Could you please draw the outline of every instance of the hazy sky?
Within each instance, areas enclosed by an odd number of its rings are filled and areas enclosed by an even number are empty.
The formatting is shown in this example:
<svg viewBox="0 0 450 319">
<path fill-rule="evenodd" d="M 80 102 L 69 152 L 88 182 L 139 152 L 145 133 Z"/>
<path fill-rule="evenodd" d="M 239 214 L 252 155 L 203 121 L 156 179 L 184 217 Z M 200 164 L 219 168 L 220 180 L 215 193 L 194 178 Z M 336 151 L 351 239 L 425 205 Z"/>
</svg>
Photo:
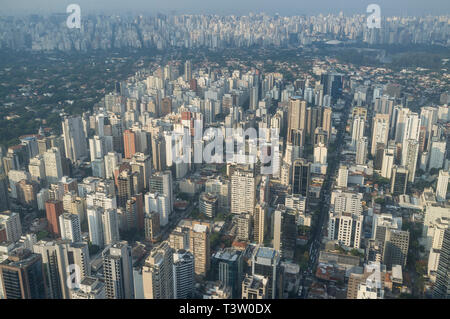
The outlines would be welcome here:
<svg viewBox="0 0 450 319">
<path fill-rule="evenodd" d="M 228 15 L 228 14 L 245 15 L 251 12 L 265 12 L 269 14 L 292 15 L 327 13 L 337 13 L 341 11 L 345 14 L 366 13 L 367 5 L 373 3 L 380 5 L 382 15 L 444 15 L 450 13 L 450 0 L 321 0 L 198 0 L 0 0 L 0 15 L 43 14 L 58 12 L 64 12 L 68 4 L 74 3 L 80 5 L 82 13 L 135 13 L 157 13 L 155 12 L 182 14 L 200 13 Z"/>
</svg>

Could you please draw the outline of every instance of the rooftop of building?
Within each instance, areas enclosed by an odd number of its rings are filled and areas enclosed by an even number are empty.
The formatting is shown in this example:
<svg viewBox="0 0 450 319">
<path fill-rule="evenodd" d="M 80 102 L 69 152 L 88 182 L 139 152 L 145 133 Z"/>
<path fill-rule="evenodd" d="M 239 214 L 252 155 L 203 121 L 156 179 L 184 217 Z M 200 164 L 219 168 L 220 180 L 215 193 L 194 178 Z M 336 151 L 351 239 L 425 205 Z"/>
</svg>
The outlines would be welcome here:
<svg viewBox="0 0 450 319">
<path fill-rule="evenodd" d="M 265 286 L 266 285 L 268 280 L 266 277 L 258 275 L 252 275 L 250 276 L 246 275 L 245 279 L 244 277 L 244 282 L 248 289 L 252 289 L 256 290 L 261 288 Z"/>
<path fill-rule="evenodd" d="M 205 201 L 212 202 L 216 202 L 218 199 L 219 198 L 215 195 L 211 193 L 205 192 L 203 192 L 200 196 L 200 200 Z"/>
<path fill-rule="evenodd" d="M 3 265 L 12 267 L 17 268 L 21 268 L 26 266 L 30 264 L 37 259 L 40 255 L 32 253 L 30 250 L 26 249 L 21 249 L 19 250 L 15 250 L 11 252 L 7 259 L 0 263 L 0 265 Z"/>
<path fill-rule="evenodd" d="M 272 248 L 268 247 L 259 247 L 257 250 L 256 254 L 256 258 L 262 258 L 273 259 L 276 255 L 276 250 Z"/>
<path fill-rule="evenodd" d="M 208 230 L 208 226 L 199 224 L 195 224 L 193 228 L 193 231 L 196 232 L 207 232 Z"/>
<path fill-rule="evenodd" d="M 237 260 L 242 253 L 241 251 L 231 248 L 226 248 L 221 250 L 220 250 L 214 254 L 214 258 L 226 261 L 230 261 L 232 262 Z"/>
<path fill-rule="evenodd" d="M 80 283 L 81 285 L 90 286 L 94 285 L 99 279 L 95 277 L 87 276 L 83 278 Z"/>
<path fill-rule="evenodd" d="M 403 280 L 403 276 L 402 269 L 401 265 L 392 265 L 392 277 L 393 281 L 398 281 L 402 282 Z"/>
</svg>

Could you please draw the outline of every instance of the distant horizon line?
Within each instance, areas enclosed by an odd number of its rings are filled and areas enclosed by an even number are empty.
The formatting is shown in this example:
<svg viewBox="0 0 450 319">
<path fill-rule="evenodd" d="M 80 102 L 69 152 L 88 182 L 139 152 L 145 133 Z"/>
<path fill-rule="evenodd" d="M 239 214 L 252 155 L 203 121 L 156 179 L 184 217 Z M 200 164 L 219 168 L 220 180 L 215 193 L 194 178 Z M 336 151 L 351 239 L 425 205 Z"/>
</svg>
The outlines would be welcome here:
<svg viewBox="0 0 450 319">
<path fill-rule="evenodd" d="M 119 13 L 111 12 L 99 12 L 95 10 L 88 10 L 85 16 L 89 17 L 90 16 L 132 16 L 136 17 L 141 16 L 155 16 L 159 15 L 174 16 L 208 16 L 231 17 L 231 16 L 238 17 L 248 17 L 251 15 L 257 16 L 262 15 L 273 17 L 277 16 L 282 17 L 297 17 L 310 16 L 314 17 L 322 15 L 323 16 L 341 16 L 341 12 L 344 17 L 367 16 L 368 14 L 364 12 L 357 13 L 355 12 L 351 14 L 341 11 L 337 13 L 333 12 L 306 13 L 285 15 L 277 13 L 270 13 L 266 11 L 256 12 L 249 12 L 245 14 L 201 13 L 177 13 L 176 10 L 163 10 L 139 12 L 131 11 L 123 11 Z M 67 16 L 69 14 L 64 11 L 59 12 L 35 13 L 15 13 L 8 14 L 0 13 L 0 18 L 17 17 L 33 17 L 31 16 L 45 17 L 59 15 Z M 419 15 L 402 14 L 382 15 L 382 18 L 394 18 L 398 17 L 407 18 L 432 17 L 450 17 L 450 12 L 441 14 L 423 13 Z"/>
</svg>

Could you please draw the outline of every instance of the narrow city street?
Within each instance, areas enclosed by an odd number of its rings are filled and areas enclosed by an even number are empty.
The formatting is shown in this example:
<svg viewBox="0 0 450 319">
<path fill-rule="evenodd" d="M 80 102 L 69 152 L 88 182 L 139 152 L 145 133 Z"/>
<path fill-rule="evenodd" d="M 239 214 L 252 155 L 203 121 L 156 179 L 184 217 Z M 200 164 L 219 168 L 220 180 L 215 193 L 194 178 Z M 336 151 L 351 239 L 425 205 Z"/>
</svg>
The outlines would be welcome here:
<svg viewBox="0 0 450 319">
<path fill-rule="evenodd" d="M 345 130 L 351 107 L 351 99 L 346 96 L 346 106 L 342 113 L 341 122 L 339 126 L 335 142 L 336 148 L 333 154 L 330 154 L 328 164 L 329 164 L 326 176 L 321 190 L 319 203 L 320 211 L 318 220 L 316 225 L 314 226 L 310 240 L 309 256 L 308 269 L 303 273 L 301 285 L 303 288 L 300 298 L 306 299 L 308 295 L 309 287 L 312 282 L 311 278 L 313 278 L 316 267 L 319 257 L 322 237 L 327 226 L 331 188 L 333 184 L 333 179 L 337 172 L 341 158 L 341 154 L 344 143 Z"/>
</svg>

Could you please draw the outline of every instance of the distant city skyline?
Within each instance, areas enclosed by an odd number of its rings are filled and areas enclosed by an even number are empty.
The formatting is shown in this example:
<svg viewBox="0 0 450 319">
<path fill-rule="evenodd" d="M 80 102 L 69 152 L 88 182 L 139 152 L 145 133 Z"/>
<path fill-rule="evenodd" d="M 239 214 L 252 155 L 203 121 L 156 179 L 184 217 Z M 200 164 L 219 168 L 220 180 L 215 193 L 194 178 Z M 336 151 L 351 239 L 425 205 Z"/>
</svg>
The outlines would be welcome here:
<svg viewBox="0 0 450 319">
<path fill-rule="evenodd" d="M 4 0 L 2 4 L 2 11 L 0 15 L 18 15 L 64 13 L 67 6 L 72 3 L 79 4 L 83 13 L 94 14 L 153 14 L 157 13 L 188 14 L 246 15 L 250 13 L 266 13 L 272 15 L 277 13 L 283 16 L 300 15 L 305 14 L 309 15 L 333 13 L 337 14 L 342 11 L 345 15 L 360 14 L 366 14 L 367 5 L 374 3 L 380 5 L 383 16 L 412 16 L 435 15 L 445 15 L 450 13 L 450 2 L 442 0 L 421 1 L 417 0 L 399 0 L 395 1 L 381 0 L 321 0 L 312 2 L 301 0 L 280 0 L 275 2 L 266 0 L 257 1 L 253 0 L 240 1 L 236 0 L 230 0 L 223 2 L 200 0 L 185 1 L 181 0 L 172 0 L 163 2 L 152 0 L 129 0 L 125 2 L 116 0 L 98 0 L 94 2 L 87 0 Z"/>
</svg>

